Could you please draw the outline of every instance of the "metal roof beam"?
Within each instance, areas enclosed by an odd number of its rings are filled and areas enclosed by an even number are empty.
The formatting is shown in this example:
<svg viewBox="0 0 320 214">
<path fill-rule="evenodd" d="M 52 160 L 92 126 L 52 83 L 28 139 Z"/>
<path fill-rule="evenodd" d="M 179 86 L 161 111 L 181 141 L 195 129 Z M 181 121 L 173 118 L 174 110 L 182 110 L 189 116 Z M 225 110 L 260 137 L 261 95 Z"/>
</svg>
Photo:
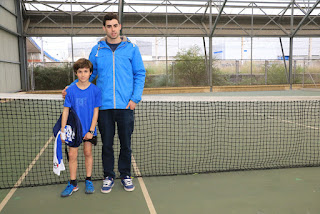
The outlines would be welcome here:
<svg viewBox="0 0 320 214">
<path fill-rule="evenodd" d="M 13 12 L 9 10 L 0 3 L 0 8 L 4 9 L 6 11 L 12 15 L 16 17 L 18 16 Z"/>
<path fill-rule="evenodd" d="M 229 0 L 228 3 L 242 3 L 246 4 L 253 3 L 274 4 L 286 4 L 290 2 L 290 1 L 286 2 L 272 1 L 274 2 L 266 1 L 257 1 L 251 2 L 253 1 L 248 1 L 242 0 L 244 1 L 239 1 Z M 176 2 L 197 2 L 201 2 L 206 3 L 209 1 L 207 0 L 173 0 Z M 78 1 L 79 4 L 87 5 L 98 4 L 102 2 L 94 2 L 82 1 Z M 53 4 L 57 3 L 59 4 L 62 3 L 66 3 L 62 1 L 56 1 L 53 0 L 49 1 L 41 1 L 49 4 Z M 299 4 L 312 5 L 313 3 L 314 2 L 297 1 L 295 2 Z M 31 3 L 35 0 L 22 0 L 23 3 Z M 153 4 L 151 3 L 136 3 L 139 4 Z M 218 0 L 216 0 L 212 2 L 221 2 Z M 145 1 L 147 2 L 151 2 L 153 1 L 147 0 Z M 189 4 L 191 6 L 195 4 Z M 129 4 L 132 4 L 130 1 Z M 156 4 L 158 3 L 153 3 Z M 40 0 L 39 2 L 41 2 Z"/>
<path fill-rule="evenodd" d="M 317 6 L 320 2 L 320 0 L 316 0 L 318 1 L 312 6 L 314 7 L 310 8 L 306 15 L 305 15 L 298 25 L 295 30 L 291 35 L 291 37 L 294 37 L 295 35 L 299 30 L 302 24 L 309 16 L 312 12 Z"/>
<path fill-rule="evenodd" d="M 15 32 L 5 27 L 0 24 L 0 29 L 10 34 L 17 36 L 21 36 L 21 34 Z"/>
<path fill-rule="evenodd" d="M 277 18 L 277 16 L 273 18 L 268 15 L 264 10 L 260 8 L 257 4 L 253 3 L 255 6 L 256 4 L 256 8 L 257 6 L 259 10 L 260 9 L 265 15 L 266 16 L 271 20 L 265 25 L 265 26 L 269 24 L 271 22 L 272 22 L 276 25 L 288 36 L 289 36 L 289 34 L 284 27 L 279 24 L 273 20 L 276 18 Z M 259 30 L 263 29 L 264 25 L 263 27 Z"/>
<path fill-rule="evenodd" d="M 263 8 L 276 9 L 280 9 L 287 8 L 286 2 L 282 3 L 283 2 L 264 2 L 258 1 L 260 2 L 255 2 L 253 3 L 260 4 L 265 4 L 259 7 Z M 68 2 L 58 1 L 42 1 L 38 0 L 36 1 L 24 1 L 24 4 L 29 4 L 37 2 L 37 3 L 45 5 L 49 7 L 48 4 L 69 4 Z M 130 4 L 132 6 L 165 6 L 160 3 L 152 3 L 148 2 L 144 3 L 123 2 L 123 5 L 126 6 Z M 75 2 L 72 4 L 77 5 L 115 5 L 115 3 L 101 2 Z M 175 6 L 194 7 L 207 7 L 207 4 L 202 4 L 196 3 L 198 4 L 177 3 L 171 3 L 171 6 Z M 237 5 L 229 4 L 224 7 L 229 8 L 240 8 L 247 7 L 249 6 L 243 5 Z M 251 3 L 253 2 L 245 1 L 232 1 L 228 0 L 228 3 L 241 3 L 243 4 L 247 3 Z M 295 3 L 302 4 L 307 4 L 304 2 L 297 2 Z M 309 8 L 308 6 L 304 6 L 301 8 Z M 205 3 L 208 1 L 202 1 Z M 196 1 L 194 2 L 198 2 L 200 1 Z M 216 2 L 218 1 L 214 1 L 212 2 Z"/>
<path fill-rule="evenodd" d="M 189 17 L 180 10 L 175 6 L 174 6 L 180 13 L 184 15 L 187 19 L 183 22 L 171 32 L 169 33 L 172 33 L 176 30 L 182 25 L 189 20 L 191 22 L 196 26 L 202 31 L 205 33 L 206 33 L 205 30 L 204 30 L 196 23 L 192 20 L 191 21 L 191 17 L 195 15 L 201 8 L 197 11 L 191 15 Z M 169 3 L 171 4 L 170 0 Z"/>
<path fill-rule="evenodd" d="M 218 22 L 221 16 L 223 10 L 227 2 L 227 0 L 225 0 L 223 3 L 223 5 L 221 7 L 217 17 L 216 18 L 212 28 L 212 31 L 210 32 L 210 36 L 211 38 L 216 28 Z"/>
<path fill-rule="evenodd" d="M 77 12 L 73 15 L 75 16 L 80 14 L 84 12 L 86 12 L 94 8 L 104 4 L 105 3 L 107 3 L 112 0 L 107 0 L 103 2 L 100 2 L 100 3 L 93 6 L 87 9 L 83 10 L 79 12 Z M 110 3 L 111 5 L 115 5 L 115 3 Z"/>
<path fill-rule="evenodd" d="M 139 14 L 142 18 L 137 22 L 135 24 L 131 26 L 129 30 L 131 30 L 142 21 L 145 20 L 150 23 L 150 24 L 154 26 L 146 17 L 159 7 L 160 6 L 156 6 L 151 12 L 149 12 L 145 15 L 141 15 L 141 13 Z M 164 0 L 163 1 L 161 4 L 163 4 L 167 1 Z M 162 34 L 163 32 L 155 26 Z M 129 5 L 132 9 L 136 11 L 136 10 Z"/>
<path fill-rule="evenodd" d="M 300 6 L 300 5 L 295 3 L 295 4 L 300 10 L 300 11 L 306 15 L 308 13 L 304 11 Z M 310 22 L 307 23 L 313 22 L 316 26 L 318 26 L 320 29 L 320 26 L 314 21 L 312 20 L 314 19 L 311 19 L 308 15 L 308 17 L 310 21 Z"/>
</svg>

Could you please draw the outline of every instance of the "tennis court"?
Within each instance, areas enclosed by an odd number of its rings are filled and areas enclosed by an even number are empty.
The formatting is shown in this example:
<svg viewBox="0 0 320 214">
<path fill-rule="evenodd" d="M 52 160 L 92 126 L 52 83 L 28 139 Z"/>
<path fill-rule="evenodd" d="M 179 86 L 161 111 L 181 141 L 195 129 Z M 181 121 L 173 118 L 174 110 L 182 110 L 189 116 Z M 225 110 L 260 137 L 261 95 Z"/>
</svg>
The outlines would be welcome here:
<svg viewBox="0 0 320 214">
<path fill-rule="evenodd" d="M 80 191 L 66 199 L 60 198 L 59 194 L 68 179 L 68 169 L 59 177 L 52 173 L 53 141 L 51 130 L 61 111 L 62 101 L 56 97 L 43 99 L 41 96 L 35 99 L 7 98 L 1 100 L 1 112 L 7 112 L 1 115 L 1 154 L 1 199 L 5 198 L 12 187 L 21 181 L 20 185 L 28 188 L 18 188 L 3 208 L 2 213 L 45 213 L 56 212 L 54 206 L 63 213 L 73 210 L 82 213 L 121 213 L 125 212 L 140 213 L 173 213 L 318 213 L 320 207 L 315 200 L 319 198 L 320 185 L 318 180 L 320 172 L 317 167 L 295 168 L 305 166 L 319 166 L 320 161 L 319 130 L 319 114 L 320 108 L 318 91 L 290 91 L 286 92 L 255 92 L 215 93 L 162 96 L 145 96 L 136 113 L 136 122 L 132 145 L 133 149 L 133 172 L 136 189 L 133 193 L 128 193 L 123 190 L 118 179 L 111 193 L 106 195 L 99 192 L 102 176 L 101 145 L 94 148 L 94 169 L 93 176 L 95 180 L 96 193 L 92 195 L 84 195 L 84 183 L 80 182 Z M 84 180 L 83 156 L 79 156 L 79 179 Z M 118 154 L 119 142 L 115 141 L 116 158 Z M 7 143 L 15 146 L 6 146 Z M 30 188 L 26 186 L 38 186 Z"/>
</svg>

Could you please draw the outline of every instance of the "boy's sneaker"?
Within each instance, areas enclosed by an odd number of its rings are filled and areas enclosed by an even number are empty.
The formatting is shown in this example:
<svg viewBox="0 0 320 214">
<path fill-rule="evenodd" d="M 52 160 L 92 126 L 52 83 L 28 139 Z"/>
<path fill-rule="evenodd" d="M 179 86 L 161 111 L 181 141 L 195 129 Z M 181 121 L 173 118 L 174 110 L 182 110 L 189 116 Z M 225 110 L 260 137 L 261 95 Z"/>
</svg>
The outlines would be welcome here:
<svg viewBox="0 0 320 214">
<path fill-rule="evenodd" d="M 94 193 L 95 189 L 94 191 L 94 187 L 93 184 L 91 180 L 86 180 L 85 183 L 85 192 L 86 194 L 90 194 Z"/>
<path fill-rule="evenodd" d="M 107 193 L 111 192 L 112 188 L 114 184 L 114 179 L 110 177 L 106 177 L 103 181 L 103 184 L 101 188 L 101 192 L 103 193 Z"/>
<path fill-rule="evenodd" d="M 77 186 L 73 186 L 69 181 L 67 186 L 61 194 L 61 197 L 66 197 L 72 195 L 72 193 L 78 191 L 79 189 L 77 184 Z"/>
<path fill-rule="evenodd" d="M 121 182 L 124 187 L 125 190 L 131 192 L 129 191 L 133 191 L 135 188 L 135 186 L 133 184 L 131 177 L 127 176 L 125 176 L 125 177 L 121 179 Z"/>
</svg>

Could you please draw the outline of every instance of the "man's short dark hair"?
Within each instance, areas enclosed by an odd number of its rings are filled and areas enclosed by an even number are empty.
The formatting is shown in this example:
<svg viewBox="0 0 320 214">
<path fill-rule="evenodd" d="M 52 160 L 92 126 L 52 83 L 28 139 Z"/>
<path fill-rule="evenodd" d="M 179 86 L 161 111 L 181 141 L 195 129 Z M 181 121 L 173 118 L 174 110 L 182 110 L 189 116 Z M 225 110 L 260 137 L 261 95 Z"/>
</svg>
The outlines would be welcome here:
<svg viewBox="0 0 320 214">
<path fill-rule="evenodd" d="M 83 68 L 89 68 L 91 73 L 93 70 L 93 66 L 91 62 L 90 61 L 90 60 L 83 58 L 78 59 L 74 64 L 73 67 L 74 72 L 77 73 L 78 69 Z"/>
<path fill-rule="evenodd" d="M 103 25 L 104 27 L 107 20 L 109 20 L 107 21 L 114 19 L 115 19 L 119 22 L 117 23 L 121 23 L 119 21 L 118 15 L 114 13 L 108 13 L 104 16 L 103 21 Z"/>
</svg>

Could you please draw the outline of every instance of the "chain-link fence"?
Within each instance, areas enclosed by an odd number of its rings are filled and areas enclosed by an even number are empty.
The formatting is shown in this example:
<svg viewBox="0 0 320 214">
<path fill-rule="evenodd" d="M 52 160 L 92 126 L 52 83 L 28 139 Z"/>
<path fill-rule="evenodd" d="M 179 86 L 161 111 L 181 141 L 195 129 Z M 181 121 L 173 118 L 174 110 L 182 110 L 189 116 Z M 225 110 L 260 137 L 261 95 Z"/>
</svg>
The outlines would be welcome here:
<svg viewBox="0 0 320 214">
<path fill-rule="evenodd" d="M 285 65 L 282 60 L 213 60 L 212 77 L 212 85 L 215 86 L 242 85 L 266 85 L 289 84 L 289 63 L 287 60 Z M 145 64 L 147 72 L 146 87 L 160 87 L 169 86 L 173 87 L 194 86 L 210 86 L 209 75 L 205 60 L 191 60 L 185 61 L 177 60 L 175 61 L 150 61 Z M 293 60 L 291 79 L 292 84 L 309 84 L 316 85 L 320 84 L 320 60 Z"/>
<path fill-rule="evenodd" d="M 285 65 L 282 60 L 213 60 L 212 77 L 212 86 L 243 85 L 266 85 L 289 84 L 289 65 L 287 60 Z M 145 87 L 150 88 L 159 87 L 210 86 L 209 75 L 207 65 L 204 58 L 200 60 L 169 60 L 145 61 L 144 63 L 146 70 L 146 78 Z M 74 80 L 74 74 L 72 70 L 72 64 L 69 62 L 60 63 L 53 62 L 47 63 L 28 63 L 29 80 L 32 90 L 49 90 L 62 89 Z M 292 74 L 291 78 L 292 84 L 309 84 L 317 86 L 320 82 L 320 60 L 293 60 Z"/>
<path fill-rule="evenodd" d="M 44 63 L 28 63 L 29 83 L 31 90 L 59 90 L 64 88 L 65 86 L 70 84 L 74 79 L 74 74 L 72 68 L 72 63 L 68 62 L 46 62 Z"/>
</svg>

